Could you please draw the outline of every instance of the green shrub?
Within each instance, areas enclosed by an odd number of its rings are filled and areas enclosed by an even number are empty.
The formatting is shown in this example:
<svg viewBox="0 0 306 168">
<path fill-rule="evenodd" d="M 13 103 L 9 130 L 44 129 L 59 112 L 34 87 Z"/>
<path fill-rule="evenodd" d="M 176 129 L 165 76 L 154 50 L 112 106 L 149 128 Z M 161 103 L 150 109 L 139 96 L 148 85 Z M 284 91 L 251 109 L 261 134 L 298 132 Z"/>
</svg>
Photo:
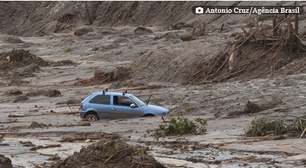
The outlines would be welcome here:
<svg viewBox="0 0 306 168">
<path fill-rule="evenodd" d="M 203 119 L 199 118 L 197 118 L 193 121 L 186 118 L 180 117 L 176 118 L 178 119 L 173 118 L 170 120 L 169 125 L 165 124 L 161 124 L 160 123 L 159 128 L 155 129 L 155 131 L 153 134 L 154 137 L 158 139 L 160 137 L 170 136 L 175 135 L 196 134 L 204 134 L 206 131 L 207 121 Z"/>
<path fill-rule="evenodd" d="M 269 118 L 263 117 L 261 118 L 260 118 L 252 120 L 251 124 L 247 131 L 245 131 L 246 135 L 249 136 L 263 136 L 272 134 L 275 135 L 282 135 L 287 133 L 288 131 L 288 127 L 284 124 L 283 120 L 273 120 Z"/>
<path fill-rule="evenodd" d="M 65 53 L 71 52 L 73 49 L 70 47 L 66 47 L 66 45 L 64 49 Z"/>
<path fill-rule="evenodd" d="M 306 120 L 304 119 L 297 119 L 293 121 L 293 124 L 291 128 L 289 129 L 292 131 L 303 131 L 306 127 Z"/>
</svg>

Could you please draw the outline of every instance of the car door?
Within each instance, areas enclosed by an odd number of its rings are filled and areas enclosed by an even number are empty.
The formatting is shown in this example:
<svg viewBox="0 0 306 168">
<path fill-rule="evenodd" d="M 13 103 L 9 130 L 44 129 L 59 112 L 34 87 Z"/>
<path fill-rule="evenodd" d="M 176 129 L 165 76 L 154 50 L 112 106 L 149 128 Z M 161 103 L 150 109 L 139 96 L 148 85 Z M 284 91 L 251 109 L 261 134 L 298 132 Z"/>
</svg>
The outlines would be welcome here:
<svg viewBox="0 0 306 168">
<path fill-rule="evenodd" d="M 96 112 L 99 116 L 100 119 L 110 119 L 111 107 L 110 105 L 111 97 L 110 95 L 98 95 L 89 101 L 92 110 Z"/>
<path fill-rule="evenodd" d="M 134 107 L 130 107 L 130 104 L 134 103 L 135 104 L 133 100 L 125 96 L 113 96 L 112 101 L 113 102 L 111 106 L 111 117 L 112 119 L 121 118 L 129 118 L 138 117 L 139 115 L 139 108 L 138 106 Z"/>
</svg>

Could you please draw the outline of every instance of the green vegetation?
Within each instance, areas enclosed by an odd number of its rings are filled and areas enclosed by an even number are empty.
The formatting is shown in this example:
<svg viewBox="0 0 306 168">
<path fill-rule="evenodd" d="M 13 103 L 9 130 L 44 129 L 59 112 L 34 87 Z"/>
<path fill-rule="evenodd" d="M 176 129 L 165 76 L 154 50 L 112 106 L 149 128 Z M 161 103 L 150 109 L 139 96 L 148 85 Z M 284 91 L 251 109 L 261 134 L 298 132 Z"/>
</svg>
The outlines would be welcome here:
<svg viewBox="0 0 306 168">
<path fill-rule="evenodd" d="M 287 133 L 288 131 L 288 127 L 284 124 L 283 120 L 273 120 L 269 118 L 265 117 L 261 117 L 263 118 L 260 118 L 252 120 L 251 125 L 246 132 L 245 132 L 247 136 L 263 136 L 272 134 L 275 135 L 282 135 Z"/>
<path fill-rule="evenodd" d="M 286 119 L 288 120 L 280 119 L 273 120 L 270 118 L 264 117 L 252 120 L 251 124 L 249 127 L 244 133 L 248 136 L 257 136 L 276 135 L 281 135 L 285 134 L 289 132 L 302 133 L 306 127 L 306 119 L 294 116 L 290 116 L 292 117 L 296 117 L 296 119 Z"/>
<path fill-rule="evenodd" d="M 207 121 L 201 118 L 197 118 L 193 121 L 183 117 L 178 117 L 177 119 L 173 118 L 170 121 L 168 125 L 166 124 L 161 124 L 160 123 L 159 128 L 155 129 L 155 131 L 153 134 L 154 137 L 158 140 L 159 137 L 161 137 L 177 135 L 194 134 L 204 134 L 206 131 Z"/>
<path fill-rule="evenodd" d="M 303 131 L 306 127 L 306 120 L 301 118 L 299 118 L 295 120 L 294 121 L 291 128 L 289 129 L 293 130 L 298 131 Z"/>
<path fill-rule="evenodd" d="M 65 46 L 64 50 L 66 54 L 67 53 L 72 51 L 74 50 L 70 47 Z"/>
</svg>

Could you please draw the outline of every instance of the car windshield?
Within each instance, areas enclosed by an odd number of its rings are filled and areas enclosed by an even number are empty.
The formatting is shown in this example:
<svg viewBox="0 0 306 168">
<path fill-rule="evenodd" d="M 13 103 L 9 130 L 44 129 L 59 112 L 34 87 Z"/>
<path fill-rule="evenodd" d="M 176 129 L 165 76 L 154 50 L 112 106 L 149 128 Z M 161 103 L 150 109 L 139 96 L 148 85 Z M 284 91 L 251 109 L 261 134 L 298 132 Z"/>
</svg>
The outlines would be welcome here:
<svg viewBox="0 0 306 168">
<path fill-rule="evenodd" d="M 141 106 L 147 105 L 143 102 L 143 101 L 136 97 L 137 96 L 132 95 L 131 98 L 135 101 Z"/>
</svg>

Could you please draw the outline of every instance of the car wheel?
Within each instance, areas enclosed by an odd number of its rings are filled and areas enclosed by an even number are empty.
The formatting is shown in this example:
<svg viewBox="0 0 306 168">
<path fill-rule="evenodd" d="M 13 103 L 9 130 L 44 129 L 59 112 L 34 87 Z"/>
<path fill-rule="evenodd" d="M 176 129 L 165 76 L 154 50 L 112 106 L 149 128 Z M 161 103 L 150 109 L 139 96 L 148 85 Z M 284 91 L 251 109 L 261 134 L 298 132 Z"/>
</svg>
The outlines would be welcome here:
<svg viewBox="0 0 306 168">
<path fill-rule="evenodd" d="M 98 121 L 98 117 L 97 116 L 93 114 L 90 114 L 86 116 L 85 119 L 87 121 Z"/>
</svg>

